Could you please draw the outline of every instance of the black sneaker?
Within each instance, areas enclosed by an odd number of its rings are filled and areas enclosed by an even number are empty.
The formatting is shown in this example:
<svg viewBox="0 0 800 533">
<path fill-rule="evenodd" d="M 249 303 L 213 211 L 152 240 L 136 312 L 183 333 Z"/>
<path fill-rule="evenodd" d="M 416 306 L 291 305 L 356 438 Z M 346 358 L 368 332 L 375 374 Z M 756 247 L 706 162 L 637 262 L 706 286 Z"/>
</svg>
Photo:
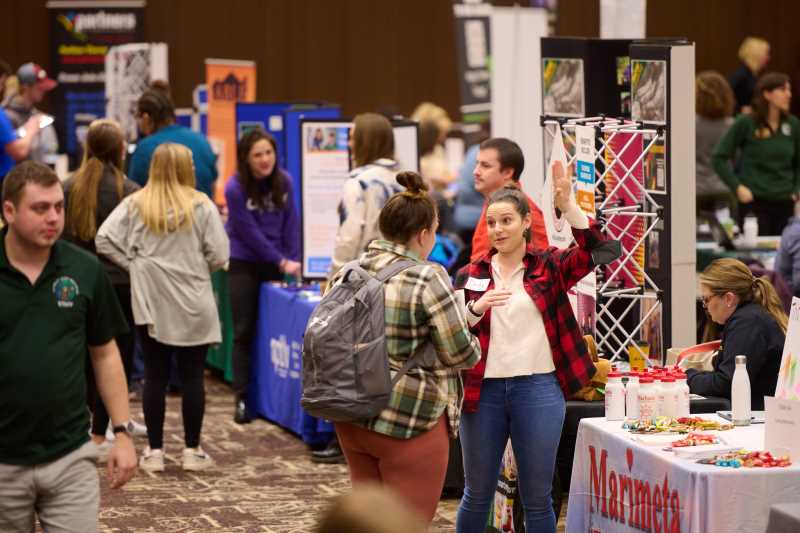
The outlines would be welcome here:
<svg viewBox="0 0 800 533">
<path fill-rule="evenodd" d="M 251 422 L 252 420 L 248 412 L 246 404 L 244 400 L 237 400 L 235 408 L 234 421 L 238 424 L 246 424 Z"/>
<path fill-rule="evenodd" d="M 312 455 L 311 459 L 313 463 L 336 464 L 346 464 L 345 458 L 340 446 L 337 438 L 334 438 L 328 445 L 327 447 L 321 450 L 312 451 L 311 455 Z"/>
</svg>

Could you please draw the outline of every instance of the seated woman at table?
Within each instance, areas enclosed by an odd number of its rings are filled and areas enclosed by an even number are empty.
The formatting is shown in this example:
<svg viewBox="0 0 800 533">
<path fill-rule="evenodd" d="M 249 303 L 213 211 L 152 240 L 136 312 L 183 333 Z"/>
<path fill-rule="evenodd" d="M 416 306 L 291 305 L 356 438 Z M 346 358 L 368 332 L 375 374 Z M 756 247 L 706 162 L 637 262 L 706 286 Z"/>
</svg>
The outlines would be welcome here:
<svg viewBox="0 0 800 533">
<path fill-rule="evenodd" d="M 401 172 L 396 180 L 407 189 L 391 197 L 381 210 L 378 223 L 382 238 L 373 241 L 359 259 L 360 267 L 373 274 L 392 263 L 410 259 L 419 263 L 402 271 L 385 282 L 385 313 L 386 345 L 391 368 L 397 371 L 415 354 L 432 346 L 436 357 L 414 365 L 394 386 L 387 407 L 375 418 L 357 423 L 335 423 L 336 431 L 349 468 L 354 487 L 376 482 L 389 486 L 429 523 L 433 519 L 444 483 L 449 453 L 449 438 L 457 434 L 463 396 L 459 370 L 474 366 L 480 360 L 480 344 L 470 333 L 463 310 L 457 302 L 448 274 L 441 265 L 425 262 L 434 245 L 438 219 L 436 207 L 420 175 L 413 172 Z M 334 286 L 342 276 L 338 273 L 331 281 Z"/>
<path fill-rule="evenodd" d="M 228 220 L 226 225 L 231 247 L 230 251 L 229 286 L 234 328 L 234 338 L 232 355 L 233 371 L 233 388 L 236 395 L 234 421 L 239 424 L 249 423 L 251 419 L 246 403 L 251 367 L 251 348 L 258 316 L 259 286 L 264 282 L 282 280 L 285 274 L 299 278 L 301 274 L 299 228 L 299 219 L 292 192 L 292 179 L 277 165 L 277 145 L 274 137 L 259 127 L 243 135 L 237 147 L 237 173 L 228 180 L 225 189 L 225 196 L 228 208 Z"/>
<path fill-rule="evenodd" d="M 776 386 L 788 320 L 775 290 L 766 277 L 756 278 L 745 264 L 733 258 L 722 258 L 712 262 L 699 276 L 702 303 L 713 323 L 722 326 L 720 353 L 714 358 L 712 371 L 687 370 L 688 384 L 692 393 L 708 396 L 731 398 L 731 385 L 735 368 L 735 356 L 747 355 L 747 368 L 751 390 L 751 409 L 764 410 L 764 395 L 774 395 Z M 707 330 L 707 340 L 714 340 L 714 332 Z"/>
<path fill-rule="evenodd" d="M 587 384 L 596 371 L 568 299 L 567 291 L 596 266 L 619 257 L 615 246 L 606 242 L 597 225 L 591 223 L 572 198 L 570 178 L 561 163 L 555 163 L 552 168 L 555 179 L 554 204 L 564 213 L 578 244 L 563 250 L 552 248 L 537 250 L 530 245 L 531 214 L 526 195 L 513 186 L 496 191 L 488 200 L 486 214 L 488 234 L 492 249 L 484 256 L 458 271 L 455 287 L 464 289 L 468 321 L 480 339 L 483 356 L 481 363 L 465 373 L 465 401 L 460 434 L 465 475 L 465 491 L 457 515 L 456 531 L 460 533 L 483 532 L 488 514 L 493 504 L 501 460 L 509 437 L 517 460 L 519 487 L 525 513 L 526 531 L 556 532 L 556 520 L 552 506 L 551 487 L 565 412 L 565 398 Z"/>
<path fill-rule="evenodd" d="M 112 212 L 99 229 L 95 240 L 97 251 L 130 273 L 134 320 L 143 351 L 145 366 L 143 406 L 149 442 L 141 457 L 140 469 L 154 471 L 164 471 L 163 433 L 166 389 L 174 352 L 183 389 L 182 407 L 185 448 L 182 455 L 183 469 L 189 471 L 203 470 L 215 464 L 199 445 L 205 404 L 203 372 L 209 345 L 221 342 L 221 329 L 211 281 L 211 273 L 223 267 L 229 259 L 229 244 L 218 210 L 208 196 L 196 190 L 191 150 L 181 145 L 166 142 L 155 149 L 148 180 L 143 189 L 125 198 Z"/>
</svg>

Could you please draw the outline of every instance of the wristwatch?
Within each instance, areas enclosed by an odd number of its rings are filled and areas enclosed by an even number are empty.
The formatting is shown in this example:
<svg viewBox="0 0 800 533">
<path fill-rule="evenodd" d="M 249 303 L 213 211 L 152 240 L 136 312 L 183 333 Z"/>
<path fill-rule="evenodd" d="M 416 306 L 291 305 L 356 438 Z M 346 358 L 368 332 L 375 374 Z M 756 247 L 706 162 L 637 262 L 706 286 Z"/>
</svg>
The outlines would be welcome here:
<svg viewBox="0 0 800 533">
<path fill-rule="evenodd" d="M 481 317 L 483 315 L 476 312 L 473 307 L 474 303 L 474 300 L 470 300 L 467 304 L 466 306 L 468 310 L 473 316 L 477 317 Z"/>
<path fill-rule="evenodd" d="M 117 425 L 112 427 L 112 431 L 115 435 L 119 433 L 124 433 L 129 436 L 131 436 L 130 432 L 128 428 L 129 422 L 127 422 L 120 425 Z"/>
</svg>

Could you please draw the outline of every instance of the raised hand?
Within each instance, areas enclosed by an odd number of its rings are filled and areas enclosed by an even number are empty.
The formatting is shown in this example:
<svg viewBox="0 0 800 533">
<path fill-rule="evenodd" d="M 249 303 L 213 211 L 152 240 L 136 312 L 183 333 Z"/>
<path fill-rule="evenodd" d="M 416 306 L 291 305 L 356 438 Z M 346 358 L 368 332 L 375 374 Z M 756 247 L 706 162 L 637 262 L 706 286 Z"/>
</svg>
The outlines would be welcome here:
<svg viewBox="0 0 800 533">
<path fill-rule="evenodd" d="M 572 187 L 571 172 L 565 168 L 561 161 L 554 161 L 551 166 L 553 184 L 554 206 L 563 212 L 567 211 L 573 201 L 572 196 Z"/>
</svg>

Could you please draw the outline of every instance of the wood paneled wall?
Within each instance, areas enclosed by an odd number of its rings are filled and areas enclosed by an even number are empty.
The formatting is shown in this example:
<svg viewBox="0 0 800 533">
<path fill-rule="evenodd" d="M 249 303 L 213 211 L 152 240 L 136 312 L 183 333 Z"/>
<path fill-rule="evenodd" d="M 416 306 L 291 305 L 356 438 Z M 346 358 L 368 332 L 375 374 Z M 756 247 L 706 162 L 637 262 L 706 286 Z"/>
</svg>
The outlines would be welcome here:
<svg viewBox="0 0 800 533">
<path fill-rule="evenodd" d="M 190 106 L 192 88 L 204 80 L 204 58 L 254 59 L 258 66 L 258 98 L 265 101 L 319 99 L 341 104 L 347 114 L 391 106 L 408 115 L 420 100 L 437 101 L 456 118 L 459 100 L 451 0 L 148 0 L 145 16 L 145 34 L 148 41 L 166 42 L 170 48 L 170 79 L 177 105 Z M 697 43 L 697 69 L 715 69 L 728 73 L 736 67 L 738 43 L 747 35 L 759 35 L 772 42 L 772 69 L 793 73 L 800 64 L 800 34 L 793 23 L 800 19 L 800 2 L 793 0 L 648 0 L 647 36 L 685 36 Z M 50 57 L 46 0 L 0 0 L 0 56 L 15 67 L 31 59 L 49 68 Z M 592 37 L 599 35 L 599 0 L 559 0 L 556 30 L 559 35 Z M 492 0 L 497 5 L 512 5 L 514 0 Z"/>
</svg>

